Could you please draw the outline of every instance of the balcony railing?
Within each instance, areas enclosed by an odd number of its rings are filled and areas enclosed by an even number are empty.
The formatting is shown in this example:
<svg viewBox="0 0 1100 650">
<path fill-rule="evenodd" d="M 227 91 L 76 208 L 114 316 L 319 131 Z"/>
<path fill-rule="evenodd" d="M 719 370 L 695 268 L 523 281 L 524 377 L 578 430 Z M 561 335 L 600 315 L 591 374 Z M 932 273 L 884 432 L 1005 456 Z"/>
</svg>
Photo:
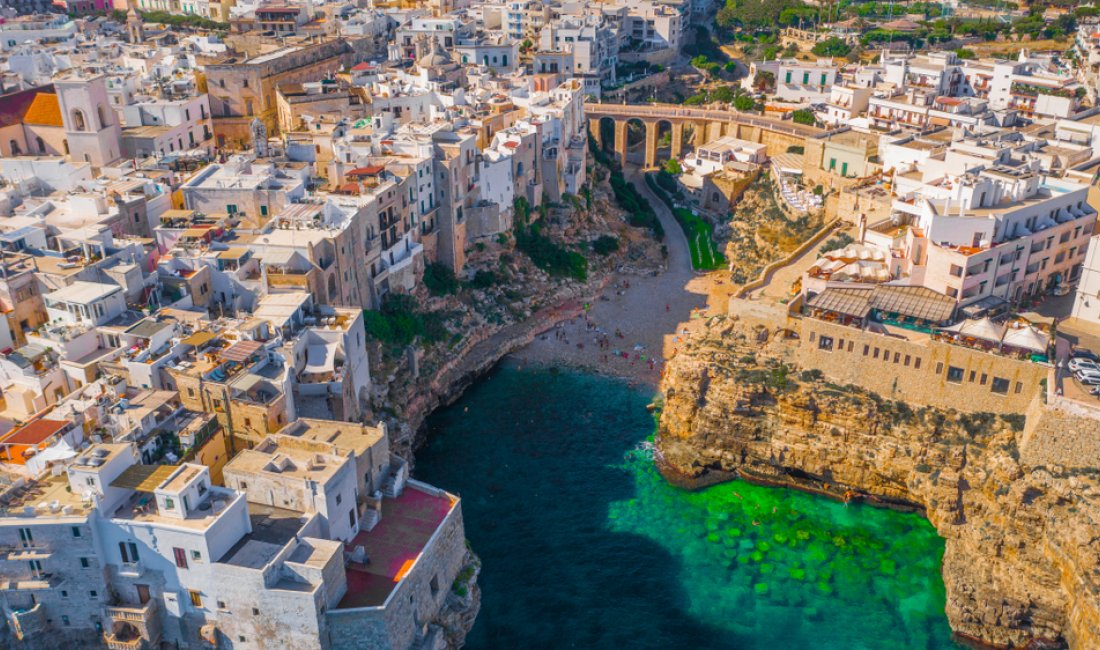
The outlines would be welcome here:
<svg viewBox="0 0 1100 650">
<path fill-rule="evenodd" d="M 145 640 L 139 637 L 131 639 L 124 639 L 105 633 L 103 639 L 109 650 L 141 650 L 145 648 L 146 644 Z"/>
<path fill-rule="evenodd" d="M 106 616 L 113 621 L 122 621 L 136 623 L 146 623 L 152 619 L 155 613 L 155 601 L 151 600 L 142 606 L 128 606 L 124 605 L 108 606 L 105 609 Z"/>
</svg>

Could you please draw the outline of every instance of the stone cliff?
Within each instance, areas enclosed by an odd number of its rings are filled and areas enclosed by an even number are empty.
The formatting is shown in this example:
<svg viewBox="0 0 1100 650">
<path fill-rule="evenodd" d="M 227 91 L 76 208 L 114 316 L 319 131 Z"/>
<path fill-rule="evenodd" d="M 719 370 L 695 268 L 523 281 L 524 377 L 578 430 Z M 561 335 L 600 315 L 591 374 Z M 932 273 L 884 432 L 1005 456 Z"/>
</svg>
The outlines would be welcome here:
<svg viewBox="0 0 1100 650">
<path fill-rule="evenodd" d="M 685 345 L 668 367 L 663 387 L 665 395 L 657 445 L 662 469 L 670 479 L 699 484 L 738 475 L 749 480 L 780 484 L 885 506 L 913 508 L 923 512 L 946 541 L 943 569 L 949 623 L 959 636 L 998 647 L 1100 648 L 1100 472 L 1096 468 L 1029 464 L 1032 455 L 1020 451 L 1024 435 L 1024 415 L 966 414 L 891 401 L 856 387 L 831 384 L 817 371 L 802 371 L 786 358 L 782 341 L 760 341 L 734 320 L 720 317 Z M 1044 430 L 1059 429 L 1057 417 L 1047 414 Z"/>
</svg>

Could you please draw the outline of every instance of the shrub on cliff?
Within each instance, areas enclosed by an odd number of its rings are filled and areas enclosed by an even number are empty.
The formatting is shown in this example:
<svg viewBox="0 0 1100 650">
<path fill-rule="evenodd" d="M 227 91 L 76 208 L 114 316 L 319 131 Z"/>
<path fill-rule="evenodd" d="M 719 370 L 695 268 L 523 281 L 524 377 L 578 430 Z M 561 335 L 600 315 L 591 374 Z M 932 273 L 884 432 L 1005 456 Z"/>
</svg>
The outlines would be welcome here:
<svg viewBox="0 0 1100 650">
<path fill-rule="evenodd" d="M 443 315 L 435 312 L 417 312 L 415 298 L 411 295 L 390 293 L 384 299 L 380 310 L 364 310 L 365 329 L 369 336 L 388 344 L 403 346 L 410 344 L 418 337 L 428 343 L 444 340 L 449 334 L 445 326 Z"/>
<path fill-rule="evenodd" d="M 553 276 L 560 277 L 568 277 L 580 281 L 587 280 L 587 260 L 579 253 L 567 250 L 542 233 L 538 223 L 530 226 L 516 222 L 515 230 L 516 248 L 527 255 L 535 265 Z"/>
<path fill-rule="evenodd" d="M 459 289 L 459 282 L 452 269 L 445 265 L 437 263 L 431 263 L 426 266 L 423 279 L 425 285 L 429 290 L 431 294 L 436 296 L 453 294 Z"/>
<path fill-rule="evenodd" d="M 605 256 L 609 255 L 619 249 L 619 240 L 615 237 L 608 235 L 602 235 L 599 238 L 592 242 L 592 250 L 598 254 Z"/>
</svg>

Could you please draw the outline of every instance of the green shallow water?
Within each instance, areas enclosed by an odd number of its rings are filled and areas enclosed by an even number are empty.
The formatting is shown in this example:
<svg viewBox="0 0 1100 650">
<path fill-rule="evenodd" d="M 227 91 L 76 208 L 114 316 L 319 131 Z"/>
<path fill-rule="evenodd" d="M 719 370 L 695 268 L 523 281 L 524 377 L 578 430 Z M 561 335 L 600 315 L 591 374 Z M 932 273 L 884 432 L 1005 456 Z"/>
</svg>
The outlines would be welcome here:
<svg viewBox="0 0 1100 650">
<path fill-rule="evenodd" d="M 945 598 L 940 571 L 944 544 L 921 516 L 840 503 L 789 490 L 734 482 L 690 493 L 667 484 L 656 471 L 647 442 L 655 423 L 644 407 L 652 396 L 615 380 L 595 376 L 503 367 L 469 390 L 460 402 L 430 418 L 431 441 L 418 455 L 415 476 L 461 495 L 468 539 L 482 558 L 482 610 L 468 640 L 469 648 L 705 648 L 846 650 L 908 648 L 935 650 L 954 647 L 943 610 Z"/>
</svg>

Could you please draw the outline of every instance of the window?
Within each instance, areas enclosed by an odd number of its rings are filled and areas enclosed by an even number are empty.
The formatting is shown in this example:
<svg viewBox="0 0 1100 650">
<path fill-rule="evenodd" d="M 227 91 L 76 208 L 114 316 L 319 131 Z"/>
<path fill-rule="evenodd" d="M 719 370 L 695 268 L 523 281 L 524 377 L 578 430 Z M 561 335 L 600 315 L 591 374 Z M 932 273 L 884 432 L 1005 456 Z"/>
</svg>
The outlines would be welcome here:
<svg viewBox="0 0 1100 650">
<path fill-rule="evenodd" d="M 1017 381 L 1015 385 L 1015 390 L 1013 391 L 1017 394 L 1021 393 L 1023 387 L 1022 382 Z"/>
<path fill-rule="evenodd" d="M 953 383 L 962 383 L 964 375 L 964 370 L 961 368 L 949 366 L 947 370 L 947 381 Z"/>
<path fill-rule="evenodd" d="M 988 379 L 988 375 L 986 373 L 982 373 L 980 377 L 980 382 L 979 380 L 980 385 L 985 385 Z"/>
<path fill-rule="evenodd" d="M 894 352 L 893 357 L 893 363 L 895 364 L 899 363 L 900 357 L 900 353 L 898 352 Z"/>
<path fill-rule="evenodd" d="M 1007 394 L 1009 389 L 1009 380 L 998 377 L 993 377 L 991 388 L 991 392 L 999 394 Z"/>
<path fill-rule="evenodd" d="M 68 592 L 67 590 L 63 590 L 59 593 L 61 593 L 61 598 L 63 598 L 67 599 L 68 597 Z"/>
<path fill-rule="evenodd" d="M 340 505 L 342 501 L 342 495 L 338 494 L 337 493 L 335 503 L 338 505 Z"/>
<path fill-rule="evenodd" d="M 131 542 L 120 542 L 119 545 L 121 558 L 123 563 L 135 563 L 139 561 L 138 549 L 135 543 Z"/>
<path fill-rule="evenodd" d="M 818 346 L 819 349 L 824 350 L 831 351 L 833 348 L 834 341 L 832 337 L 822 335 L 819 339 Z"/>
<path fill-rule="evenodd" d="M 189 593 L 191 604 L 195 607 L 202 607 L 201 593 L 197 591 L 190 590 Z"/>
<path fill-rule="evenodd" d="M 177 567 L 183 569 L 187 569 L 188 567 L 187 559 L 185 550 L 177 547 L 173 549 L 175 563 Z"/>
<path fill-rule="evenodd" d="M 252 611 L 253 616 L 259 616 L 260 612 L 258 608 L 254 607 L 253 606 Z"/>
<path fill-rule="evenodd" d="M 941 374 L 943 371 L 943 362 L 937 362 L 936 369 L 936 374 Z"/>
<path fill-rule="evenodd" d="M 349 511 L 349 522 L 353 530 L 356 524 L 356 512 L 354 508 Z"/>
<path fill-rule="evenodd" d="M 920 357 L 916 357 L 914 361 L 914 367 L 915 369 L 919 369 L 921 365 L 921 359 Z"/>
<path fill-rule="evenodd" d="M 91 590 L 89 593 L 89 597 L 92 599 L 97 599 L 98 597 L 98 592 L 95 590 Z"/>
<path fill-rule="evenodd" d="M 863 347 L 863 356 L 867 356 L 869 352 L 870 346 L 866 344 Z"/>
<path fill-rule="evenodd" d="M 439 588 L 438 580 L 438 576 L 433 576 L 430 582 L 430 587 L 432 595 L 435 596 L 438 594 Z"/>
<path fill-rule="evenodd" d="M 88 558 L 86 557 L 82 557 L 78 559 L 82 568 L 89 568 L 90 566 L 90 562 Z"/>
<path fill-rule="evenodd" d="M 32 532 L 30 528 L 19 528 L 19 535 L 22 547 L 30 547 L 33 543 L 33 537 Z"/>
<path fill-rule="evenodd" d="M 174 500 L 170 497 L 165 497 L 165 508 L 171 510 L 175 509 Z M 216 406 L 218 401 L 215 400 Z"/>
<path fill-rule="evenodd" d="M 70 620 L 68 616 L 67 615 L 63 615 L 61 616 L 63 624 L 63 625 L 68 626 L 70 625 Z"/>
<path fill-rule="evenodd" d="M 80 527 L 74 525 L 71 529 L 73 539 L 74 538 L 78 538 L 82 537 L 82 533 Z"/>
<path fill-rule="evenodd" d="M 192 560 L 199 561 L 202 559 L 201 552 L 196 550 L 192 550 L 194 551 L 191 551 L 191 556 Z"/>
<path fill-rule="evenodd" d="M 976 377 L 976 371 L 972 370 L 971 370 L 969 374 L 969 382 L 973 383 L 975 381 Z"/>
<path fill-rule="evenodd" d="M 217 604 L 217 608 L 221 610 L 225 610 L 227 609 L 226 604 L 224 601 L 219 600 L 215 603 Z"/>
</svg>

